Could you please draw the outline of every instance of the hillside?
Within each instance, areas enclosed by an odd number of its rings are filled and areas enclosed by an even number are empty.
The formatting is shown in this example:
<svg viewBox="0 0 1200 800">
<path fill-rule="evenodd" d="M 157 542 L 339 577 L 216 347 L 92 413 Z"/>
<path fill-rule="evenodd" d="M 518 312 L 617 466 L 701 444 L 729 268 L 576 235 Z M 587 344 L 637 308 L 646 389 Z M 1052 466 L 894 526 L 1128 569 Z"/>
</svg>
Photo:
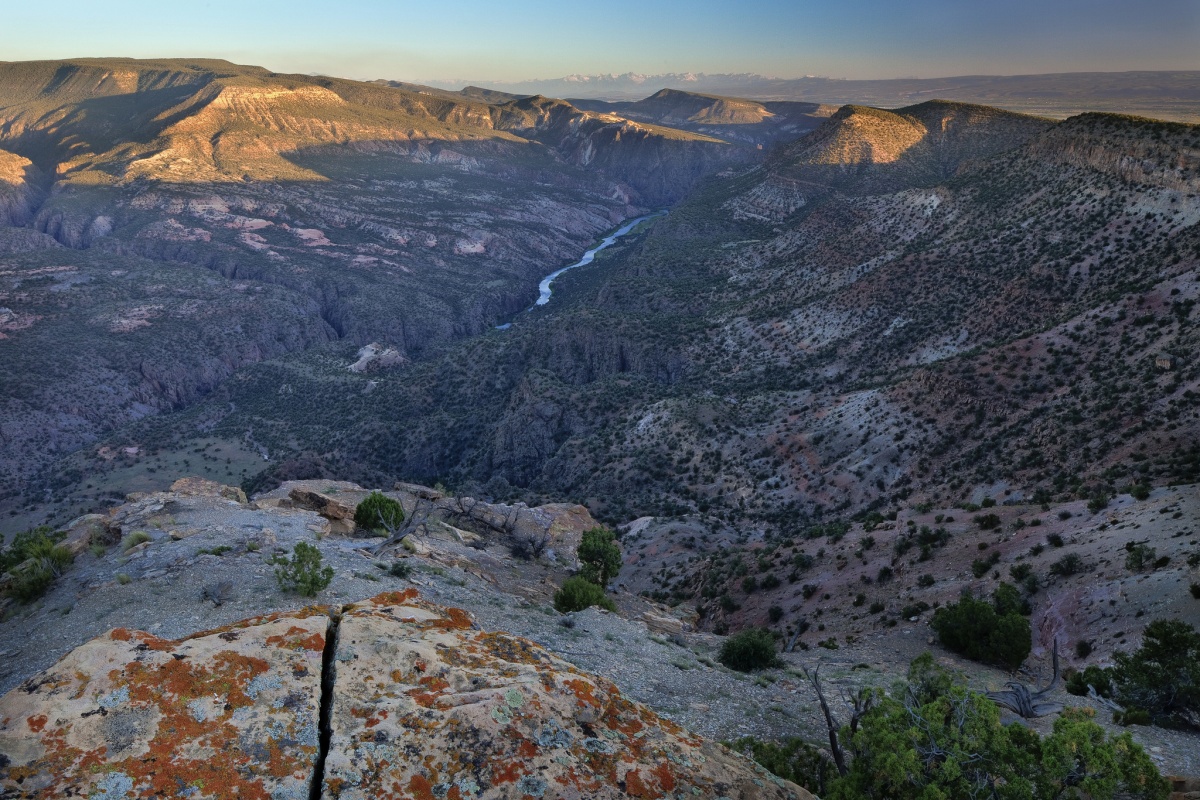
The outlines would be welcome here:
<svg viewBox="0 0 1200 800">
<path fill-rule="evenodd" d="M 517 324 L 391 373 L 361 379 L 342 372 L 352 356 L 281 360 L 247 372 L 194 415 L 128 428 L 117 441 L 148 447 L 168 463 L 189 439 L 189 425 L 235 440 L 248 431 L 279 460 L 263 475 L 288 474 L 290 462 L 372 480 L 396 475 L 479 486 L 500 497 L 523 493 L 581 498 L 614 522 L 648 514 L 754 518 L 766 530 L 788 531 L 898 503 L 949 502 L 977 493 L 1067 497 L 1114 491 L 1130 484 L 1195 481 L 1196 383 L 1194 310 L 1197 230 L 1195 128 L 1100 115 L 1055 124 L 1004 116 L 975 142 L 939 108 L 926 119 L 950 119 L 947 135 L 922 148 L 932 155 L 889 181 L 911 179 L 919 187 L 862 194 L 875 162 L 813 195 L 792 176 L 809 168 L 784 157 L 763 168 L 715 181 L 631 243 L 606 251 L 597 268 L 566 279 L 567 295 Z M 280 384 L 315 399 L 300 422 Z M 920 117 L 882 117 L 911 131 Z"/>
<path fill-rule="evenodd" d="M 491 103 L 338 79 L 275 74 L 261 68 L 198 60 L 81 60 L 0 64 L 0 224 L 17 227 L 0 231 L 0 306 L 4 306 L 0 363 L 15 379 L 0 411 L 4 445 L 0 466 L 11 494 L 38 469 L 134 419 L 193 404 L 248 364 L 344 339 L 357 347 L 379 339 L 410 359 L 459 338 L 480 333 L 527 304 L 546 263 L 565 262 L 623 219 L 675 200 L 705 173 L 755 157 L 749 150 L 684 131 L 580 111 L 561 101 Z"/>
</svg>

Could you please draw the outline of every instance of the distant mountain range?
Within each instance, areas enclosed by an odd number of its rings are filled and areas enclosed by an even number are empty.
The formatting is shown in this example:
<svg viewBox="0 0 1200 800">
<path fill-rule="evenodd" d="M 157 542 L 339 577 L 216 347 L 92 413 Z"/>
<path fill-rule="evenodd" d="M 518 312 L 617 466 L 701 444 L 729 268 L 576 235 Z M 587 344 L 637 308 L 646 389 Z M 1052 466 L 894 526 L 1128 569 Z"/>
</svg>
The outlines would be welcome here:
<svg viewBox="0 0 1200 800">
<path fill-rule="evenodd" d="M 651 75 L 632 73 L 601 75 L 573 75 L 556 79 L 485 83 L 488 88 L 514 94 L 616 101 L 639 100 L 665 88 L 768 100 L 791 100 L 840 105 L 852 103 L 884 107 L 900 107 L 932 99 L 939 99 L 986 104 L 1018 111 L 1062 117 L 1085 111 L 1102 111 L 1150 116 L 1178 121 L 1200 122 L 1200 71 L 1145 71 L 1112 73 L 1071 73 L 1009 76 L 975 76 L 854 80 L 809 76 L 792 79 L 773 78 L 750 73 L 732 74 L 674 73 Z M 457 91 L 479 81 L 434 81 L 431 85 Z"/>
</svg>

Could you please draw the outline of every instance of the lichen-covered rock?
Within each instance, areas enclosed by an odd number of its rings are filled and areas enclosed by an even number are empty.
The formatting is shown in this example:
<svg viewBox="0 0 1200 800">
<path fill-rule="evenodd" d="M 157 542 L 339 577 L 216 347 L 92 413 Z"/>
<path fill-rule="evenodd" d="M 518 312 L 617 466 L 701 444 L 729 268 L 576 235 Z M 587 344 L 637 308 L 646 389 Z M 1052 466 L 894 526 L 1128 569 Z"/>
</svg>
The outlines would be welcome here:
<svg viewBox="0 0 1200 800">
<path fill-rule="evenodd" d="M 331 800 L 555 798 L 676 798 L 813 800 L 806 791 L 776 778 L 736 753 L 692 734 L 626 698 L 607 680 L 583 673 L 523 638 L 477 630 L 468 612 L 423 602 L 412 588 L 334 610 L 319 608 L 261 617 L 173 642 L 119 628 L 76 649 L 58 664 L 0 698 L 0 798 L 238 798 L 250 800 L 307 800 L 317 775 L 324 775 L 320 795 Z M 337 631 L 333 648 L 325 647 L 331 630 Z"/>
<path fill-rule="evenodd" d="M 330 749 L 325 768 L 324 797 L 346 800 L 400 798 L 723 798 L 809 798 L 804 790 L 776 778 L 723 747 L 693 735 L 623 696 L 611 682 L 579 671 L 526 640 L 504 634 L 477 631 L 465 611 L 441 608 L 418 600 L 415 590 L 385 594 L 346 609 L 337 632 Z"/>
<path fill-rule="evenodd" d="M 113 798 L 250 798 L 284 800 L 307 798 L 319 748 L 318 733 L 323 651 L 330 618 L 322 613 L 264 617 L 179 641 L 162 640 L 145 633 L 117 629 L 74 650 L 57 665 L 0 698 L 0 796 L 7 798 L 94 797 Z"/>
</svg>

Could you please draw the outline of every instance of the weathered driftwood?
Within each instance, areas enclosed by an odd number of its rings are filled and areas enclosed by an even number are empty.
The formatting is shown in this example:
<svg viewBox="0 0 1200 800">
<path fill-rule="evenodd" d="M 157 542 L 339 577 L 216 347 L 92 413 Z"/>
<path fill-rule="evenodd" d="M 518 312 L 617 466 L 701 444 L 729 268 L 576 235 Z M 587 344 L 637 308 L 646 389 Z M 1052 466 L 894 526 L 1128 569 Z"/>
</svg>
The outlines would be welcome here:
<svg viewBox="0 0 1200 800">
<path fill-rule="evenodd" d="M 1060 676 L 1057 638 L 1054 643 L 1052 658 L 1053 666 L 1053 675 L 1049 684 L 1039 689 L 1032 690 L 1025 684 L 1014 681 L 1006 682 L 1007 690 L 987 692 L 987 697 L 994 702 L 1026 719 L 1045 716 L 1052 713 L 1057 713 L 1063 710 L 1063 704 L 1044 699 L 1057 684 Z"/>
</svg>

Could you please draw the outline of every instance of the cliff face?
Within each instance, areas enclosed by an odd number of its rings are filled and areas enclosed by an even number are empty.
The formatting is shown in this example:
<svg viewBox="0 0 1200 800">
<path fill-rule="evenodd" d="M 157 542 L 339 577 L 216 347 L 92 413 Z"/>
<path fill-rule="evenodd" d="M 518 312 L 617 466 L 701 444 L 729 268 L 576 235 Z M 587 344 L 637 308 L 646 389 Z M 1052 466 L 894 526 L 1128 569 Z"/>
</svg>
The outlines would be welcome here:
<svg viewBox="0 0 1200 800">
<path fill-rule="evenodd" d="M 39 173 L 30 160 L 0 149 L 0 225 L 22 226 L 28 224 L 32 219 L 37 206 L 43 197 L 43 193 L 39 184 Z"/>
<path fill-rule="evenodd" d="M 691 734 L 623 696 L 610 681 L 580 671 L 523 638 L 479 631 L 467 612 L 422 601 L 415 590 L 384 593 L 361 603 L 258 617 L 174 642 L 119 628 L 81 647 L 0 700 L 0 788 L 10 797 L 68 796 L 159 797 L 188 793 L 197 798 L 227 796 L 358 798 L 447 797 L 512 798 L 549 796 L 606 798 L 695 796 L 808 800 L 813 796 L 722 747 Z"/>
</svg>

